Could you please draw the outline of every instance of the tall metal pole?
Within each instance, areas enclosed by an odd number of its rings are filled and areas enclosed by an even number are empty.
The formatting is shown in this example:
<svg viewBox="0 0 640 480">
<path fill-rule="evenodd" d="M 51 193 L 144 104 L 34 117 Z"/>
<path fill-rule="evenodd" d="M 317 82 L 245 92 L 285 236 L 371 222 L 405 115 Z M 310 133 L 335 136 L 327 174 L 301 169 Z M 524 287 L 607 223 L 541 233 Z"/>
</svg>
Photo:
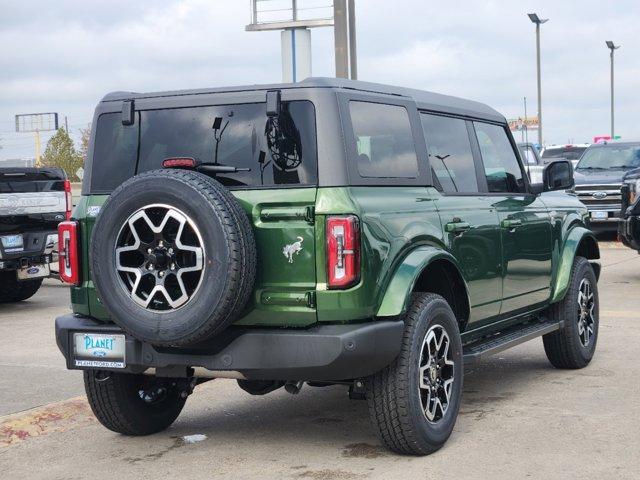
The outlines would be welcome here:
<svg viewBox="0 0 640 480">
<path fill-rule="evenodd" d="M 543 125 L 542 120 L 542 114 L 541 71 L 540 37 L 540 25 L 539 21 L 536 25 L 536 46 L 537 54 L 536 52 L 537 72 L 537 98 L 538 120 L 538 143 L 542 148 L 543 142 L 542 129 Z"/>
<path fill-rule="evenodd" d="M 540 28 L 541 24 L 546 23 L 549 19 L 541 19 L 535 12 L 527 14 L 529 18 L 536 26 L 536 54 L 537 76 L 537 85 L 538 107 L 538 143 L 541 149 L 543 142 L 543 137 L 542 128 L 543 130 L 542 111 L 541 64 L 540 34 Z"/>
<path fill-rule="evenodd" d="M 611 101 L 610 109 L 611 107 L 611 139 L 613 140 L 615 137 L 615 131 L 614 102 L 614 53 L 615 49 L 611 49 L 610 54 L 610 71 L 611 83 L 610 87 L 611 91 L 610 97 L 611 95 L 610 103 Z"/>
<path fill-rule="evenodd" d="M 334 0 L 334 33 L 335 53 L 336 77 L 341 78 L 349 78 L 348 46 L 348 38 L 347 17 L 346 0 Z"/>
<path fill-rule="evenodd" d="M 348 0 L 348 11 L 349 43 L 350 72 L 350 78 L 357 81 L 357 58 L 356 35 L 355 0 Z"/>
<path fill-rule="evenodd" d="M 610 51 L 610 75 L 611 83 L 610 87 L 611 91 L 610 93 L 610 97 L 611 106 L 610 104 L 611 112 L 611 139 L 613 140 L 615 137 L 614 99 L 614 54 L 615 50 L 620 48 L 620 45 L 615 45 L 613 41 L 607 41 L 605 42 Z"/>
</svg>

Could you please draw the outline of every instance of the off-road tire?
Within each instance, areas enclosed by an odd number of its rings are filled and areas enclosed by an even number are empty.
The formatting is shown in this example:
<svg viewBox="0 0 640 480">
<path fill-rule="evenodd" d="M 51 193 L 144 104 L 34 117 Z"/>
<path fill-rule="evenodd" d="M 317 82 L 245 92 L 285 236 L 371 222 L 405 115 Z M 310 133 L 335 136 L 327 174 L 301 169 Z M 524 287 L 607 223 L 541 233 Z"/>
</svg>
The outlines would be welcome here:
<svg viewBox="0 0 640 480">
<path fill-rule="evenodd" d="M 562 321 L 562 327 L 558 330 L 543 336 L 544 348 L 548 359 L 554 367 L 564 369 L 578 369 L 587 366 L 590 362 L 595 352 L 598 337 L 599 315 L 599 306 L 596 276 L 592 267 L 586 258 L 576 256 L 573 265 L 567 293 L 561 301 L 553 304 L 548 308 L 547 315 L 550 319 Z M 583 279 L 587 279 L 593 288 L 594 298 L 594 321 L 593 335 L 589 344 L 585 347 L 581 342 L 578 331 L 578 296 L 580 285 Z"/>
<path fill-rule="evenodd" d="M 404 317 L 405 327 L 400 353 L 394 362 L 367 379 L 366 397 L 368 402 L 371 420 L 381 441 L 391 450 L 400 454 L 419 455 L 428 455 L 440 449 L 451 434 L 458 414 L 462 392 L 463 370 L 462 348 L 458 324 L 450 306 L 441 296 L 430 293 L 414 294 L 411 305 Z M 450 402 L 445 414 L 438 423 L 430 423 L 425 416 L 420 397 L 419 382 L 419 369 L 422 344 L 430 328 L 435 325 L 442 326 L 451 340 L 452 356 L 455 363 L 454 378 Z"/>
<path fill-rule="evenodd" d="M 166 397 L 157 403 L 147 403 L 141 397 L 139 392 L 144 381 L 154 378 L 149 376 L 112 372 L 99 372 L 87 369 L 84 373 L 85 390 L 89 404 L 95 416 L 103 426 L 112 431 L 131 436 L 140 436 L 153 434 L 167 429 L 178 417 L 184 406 L 186 398 L 182 398 L 179 390 L 169 388 Z"/>
<path fill-rule="evenodd" d="M 13 301 L 21 301 L 26 300 L 30 298 L 35 295 L 42 285 L 43 279 L 28 280 L 27 281 L 17 282 L 17 290 L 16 295 Z"/>
<path fill-rule="evenodd" d="M 251 296 L 255 282 L 257 258 L 255 241 L 249 218 L 233 195 L 214 179 L 198 172 L 165 169 L 146 172 L 129 179 L 113 192 L 101 210 L 92 233 L 91 246 L 91 265 L 92 277 L 100 299 L 114 322 L 134 337 L 161 346 L 182 346 L 191 345 L 215 336 L 240 316 Z M 146 309 L 133 300 L 119 283 L 113 259 L 115 240 L 126 219 L 138 209 L 157 202 L 179 209 L 195 222 L 202 237 L 206 265 L 201 283 L 191 299 L 183 306 L 171 312 L 157 312 Z"/>
</svg>

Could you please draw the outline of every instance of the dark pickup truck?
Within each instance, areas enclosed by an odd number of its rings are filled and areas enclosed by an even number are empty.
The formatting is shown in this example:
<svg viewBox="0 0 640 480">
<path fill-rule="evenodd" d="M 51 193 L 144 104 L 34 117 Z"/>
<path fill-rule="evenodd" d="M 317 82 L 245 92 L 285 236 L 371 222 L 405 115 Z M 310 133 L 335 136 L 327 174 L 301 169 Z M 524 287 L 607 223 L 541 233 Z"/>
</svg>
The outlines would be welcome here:
<svg viewBox="0 0 640 480">
<path fill-rule="evenodd" d="M 0 303 L 17 302 L 31 297 L 38 291 L 44 278 L 50 275 L 50 264 L 57 261 L 58 240 L 57 225 L 71 214 L 71 193 L 70 184 L 63 169 L 54 168 L 0 168 Z"/>
</svg>

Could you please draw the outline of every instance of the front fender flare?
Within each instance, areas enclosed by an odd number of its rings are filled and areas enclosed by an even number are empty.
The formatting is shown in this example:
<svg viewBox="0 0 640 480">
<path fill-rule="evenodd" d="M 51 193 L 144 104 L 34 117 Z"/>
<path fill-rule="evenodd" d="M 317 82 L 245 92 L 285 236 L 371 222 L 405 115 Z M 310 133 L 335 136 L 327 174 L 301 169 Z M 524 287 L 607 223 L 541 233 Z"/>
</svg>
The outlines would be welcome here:
<svg viewBox="0 0 640 480">
<path fill-rule="evenodd" d="M 592 239 L 597 247 L 597 240 L 592 231 L 580 226 L 571 229 L 568 233 L 563 245 L 553 287 L 553 291 L 550 303 L 554 303 L 564 298 L 569 286 L 572 268 L 576 254 L 583 240 L 588 237 Z M 597 255 L 590 259 L 590 260 L 599 258 L 599 249 Z"/>
<path fill-rule="evenodd" d="M 381 317 L 387 317 L 400 315 L 407 309 L 410 302 L 412 293 L 415 285 L 422 272 L 434 261 L 444 259 L 453 264 L 460 273 L 460 269 L 456 260 L 451 254 L 439 248 L 431 246 L 420 246 L 409 253 L 397 267 L 387 287 L 376 316 Z"/>
</svg>

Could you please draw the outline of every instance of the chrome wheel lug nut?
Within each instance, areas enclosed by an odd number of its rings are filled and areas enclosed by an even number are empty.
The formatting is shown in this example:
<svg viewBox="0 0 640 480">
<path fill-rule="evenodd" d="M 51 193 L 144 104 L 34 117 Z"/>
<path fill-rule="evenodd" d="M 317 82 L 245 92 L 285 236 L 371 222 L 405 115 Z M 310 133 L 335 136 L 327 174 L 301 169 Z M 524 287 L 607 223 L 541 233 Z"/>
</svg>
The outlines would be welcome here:
<svg viewBox="0 0 640 480">
<path fill-rule="evenodd" d="M 150 254 L 154 251 L 150 248 L 148 248 L 147 251 L 148 254 Z"/>
</svg>

